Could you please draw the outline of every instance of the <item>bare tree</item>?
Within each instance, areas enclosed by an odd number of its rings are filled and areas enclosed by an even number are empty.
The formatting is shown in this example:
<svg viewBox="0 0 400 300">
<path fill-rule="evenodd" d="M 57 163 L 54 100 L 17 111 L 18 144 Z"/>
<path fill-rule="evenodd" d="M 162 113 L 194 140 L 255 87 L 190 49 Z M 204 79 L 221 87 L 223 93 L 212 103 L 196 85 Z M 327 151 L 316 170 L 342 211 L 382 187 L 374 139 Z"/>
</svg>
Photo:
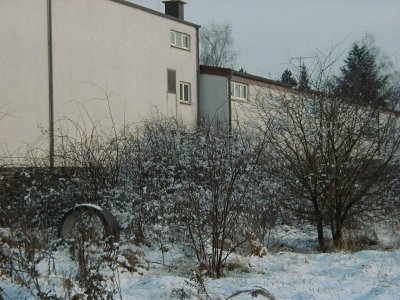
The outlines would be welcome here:
<svg viewBox="0 0 400 300">
<path fill-rule="evenodd" d="M 225 67 L 234 68 L 236 64 L 236 60 L 239 53 L 233 49 L 233 44 L 234 44 L 232 27 L 230 23 L 219 24 L 215 23 L 211 23 L 210 25 L 202 27 L 200 33 L 200 62 L 201 64 L 219 67 Z"/>
<path fill-rule="evenodd" d="M 400 127 L 399 112 L 378 110 L 346 102 L 339 98 L 331 98 L 320 92 L 309 93 L 294 91 L 289 93 L 279 92 L 268 93 L 254 102 L 255 111 L 262 122 L 261 130 L 263 137 L 269 141 L 265 159 L 279 184 L 284 206 L 304 219 L 310 220 L 316 224 L 321 251 L 325 249 L 323 226 L 328 224 L 331 228 L 334 245 L 340 248 L 343 244 L 343 228 L 355 218 L 366 216 L 373 216 L 393 208 L 391 201 L 393 188 L 397 183 L 398 154 L 400 142 Z"/>
</svg>

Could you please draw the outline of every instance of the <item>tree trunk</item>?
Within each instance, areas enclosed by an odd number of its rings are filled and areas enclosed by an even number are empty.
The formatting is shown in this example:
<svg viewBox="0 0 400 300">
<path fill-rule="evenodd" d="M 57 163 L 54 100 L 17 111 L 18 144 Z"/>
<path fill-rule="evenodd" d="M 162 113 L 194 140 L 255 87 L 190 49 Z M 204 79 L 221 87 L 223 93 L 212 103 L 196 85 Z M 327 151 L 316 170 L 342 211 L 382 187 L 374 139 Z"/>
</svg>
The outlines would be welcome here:
<svg viewBox="0 0 400 300">
<path fill-rule="evenodd" d="M 333 233 L 332 231 L 333 242 L 335 247 L 340 249 L 344 247 L 343 232 L 343 228 L 342 223 L 340 220 L 340 218 L 336 218 L 334 229 Z"/>
<path fill-rule="evenodd" d="M 313 213 L 315 218 L 316 224 L 317 229 L 318 239 L 320 250 L 321 252 L 325 252 L 326 250 L 324 238 L 323 226 L 324 224 L 324 218 L 322 213 L 319 207 L 317 199 L 314 199 L 314 201 L 312 201 L 314 208 L 314 213 Z"/>
<path fill-rule="evenodd" d="M 317 227 L 318 239 L 320 250 L 321 252 L 325 252 L 326 250 L 324 238 L 323 227 L 323 219 L 321 215 L 318 215 L 317 218 L 316 223 Z"/>
</svg>

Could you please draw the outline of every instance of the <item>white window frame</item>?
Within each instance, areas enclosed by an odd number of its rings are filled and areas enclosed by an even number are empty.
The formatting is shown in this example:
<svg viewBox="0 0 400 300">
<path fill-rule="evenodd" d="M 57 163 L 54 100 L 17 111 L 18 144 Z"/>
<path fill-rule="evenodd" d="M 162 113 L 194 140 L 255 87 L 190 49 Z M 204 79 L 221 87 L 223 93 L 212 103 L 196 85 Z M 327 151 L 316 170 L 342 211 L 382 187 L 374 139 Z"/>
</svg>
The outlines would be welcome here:
<svg viewBox="0 0 400 300">
<path fill-rule="evenodd" d="M 180 102 L 185 103 L 191 103 L 191 84 L 187 82 L 180 82 L 179 87 L 179 98 Z M 187 95 L 185 92 L 185 87 L 187 90 Z"/>
<path fill-rule="evenodd" d="M 180 32 L 172 30 L 171 29 L 170 38 L 171 46 L 187 50 L 190 50 L 191 48 L 191 42 L 190 35 Z"/>
<path fill-rule="evenodd" d="M 249 98 L 249 86 L 245 84 L 235 82 L 231 82 L 231 96 L 233 99 L 242 100 L 248 100 Z"/>
</svg>

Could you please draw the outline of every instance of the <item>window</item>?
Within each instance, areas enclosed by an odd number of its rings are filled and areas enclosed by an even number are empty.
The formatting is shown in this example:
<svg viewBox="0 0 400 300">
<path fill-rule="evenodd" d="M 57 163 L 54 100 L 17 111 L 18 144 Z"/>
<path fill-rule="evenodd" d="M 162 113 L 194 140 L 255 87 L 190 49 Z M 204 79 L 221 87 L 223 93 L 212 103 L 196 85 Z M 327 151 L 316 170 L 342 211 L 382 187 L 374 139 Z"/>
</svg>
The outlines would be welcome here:
<svg viewBox="0 0 400 300">
<path fill-rule="evenodd" d="M 186 34 L 175 31 L 171 31 L 171 45 L 177 47 L 185 49 L 190 50 L 190 36 Z"/>
<path fill-rule="evenodd" d="M 176 71 L 171 69 L 168 69 L 167 72 L 167 89 L 168 93 L 176 94 Z"/>
<path fill-rule="evenodd" d="M 231 82 L 231 95 L 233 98 L 243 100 L 247 100 L 248 98 L 248 87 L 247 85 L 233 82 Z"/>
<path fill-rule="evenodd" d="M 191 100 L 191 87 L 190 83 L 181 82 L 180 85 L 180 101 L 189 103 Z"/>
<path fill-rule="evenodd" d="M 182 47 L 188 49 L 190 49 L 190 37 L 187 35 L 182 35 Z"/>
<path fill-rule="evenodd" d="M 319 113 L 320 109 L 320 104 L 315 100 L 311 100 L 307 102 L 307 110 L 310 115 L 315 116 Z"/>
</svg>

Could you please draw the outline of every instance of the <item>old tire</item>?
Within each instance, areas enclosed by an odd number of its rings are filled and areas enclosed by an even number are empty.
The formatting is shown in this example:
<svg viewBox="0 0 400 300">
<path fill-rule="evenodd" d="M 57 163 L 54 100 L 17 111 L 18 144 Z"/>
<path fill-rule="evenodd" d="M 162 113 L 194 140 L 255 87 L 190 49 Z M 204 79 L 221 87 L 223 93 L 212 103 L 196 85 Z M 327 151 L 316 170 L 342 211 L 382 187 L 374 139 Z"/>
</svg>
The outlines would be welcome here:
<svg viewBox="0 0 400 300">
<path fill-rule="evenodd" d="M 61 220 L 58 230 L 59 237 L 64 239 L 68 237 L 71 233 L 76 223 L 79 216 L 83 214 L 87 214 L 97 216 L 101 220 L 104 230 L 105 234 L 104 238 L 110 237 L 113 242 L 118 241 L 120 236 L 120 229 L 119 224 L 116 218 L 107 210 L 100 207 L 96 205 L 90 204 L 79 204 L 67 211 Z"/>
</svg>

